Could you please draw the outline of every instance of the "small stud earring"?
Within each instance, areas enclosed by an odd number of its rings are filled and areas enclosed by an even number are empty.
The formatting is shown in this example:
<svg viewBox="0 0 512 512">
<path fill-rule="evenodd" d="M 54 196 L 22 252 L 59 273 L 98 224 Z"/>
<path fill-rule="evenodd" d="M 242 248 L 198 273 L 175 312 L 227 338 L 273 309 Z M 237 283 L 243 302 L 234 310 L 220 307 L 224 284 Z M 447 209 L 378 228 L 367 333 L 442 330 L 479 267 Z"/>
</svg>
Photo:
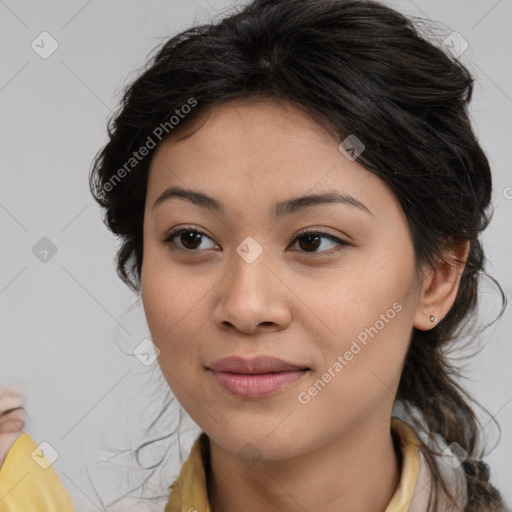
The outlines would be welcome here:
<svg viewBox="0 0 512 512">
<path fill-rule="evenodd" d="M 437 320 L 435 316 L 431 315 L 430 317 L 430 321 L 434 323 L 438 321 Z"/>
</svg>

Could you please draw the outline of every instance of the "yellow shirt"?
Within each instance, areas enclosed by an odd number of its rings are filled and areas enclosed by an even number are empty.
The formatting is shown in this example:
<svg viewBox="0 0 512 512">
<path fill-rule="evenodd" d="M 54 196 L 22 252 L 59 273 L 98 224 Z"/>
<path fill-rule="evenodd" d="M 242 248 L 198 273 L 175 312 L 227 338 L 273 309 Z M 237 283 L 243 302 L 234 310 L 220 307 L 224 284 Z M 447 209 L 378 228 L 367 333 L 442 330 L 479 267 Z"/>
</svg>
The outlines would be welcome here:
<svg viewBox="0 0 512 512">
<path fill-rule="evenodd" d="M 0 512 L 75 512 L 71 499 L 55 471 L 30 435 L 24 432 L 15 442 L 8 453 L 0 471 Z M 406 423 L 393 416 L 391 420 L 391 428 L 399 440 L 402 455 L 401 476 L 398 486 L 385 512 L 432 512 L 436 492 L 431 485 L 431 473 L 424 457 L 418 448 L 421 443 L 414 430 Z M 179 476 L 170 487 L 170 496 L 163 512 L 211 512 L 208 502 L 205 466 L 207 460 L 209 443 L 208 438 L 204 432 L 196 439 L 188 458 L 182 465 Z M 462 469 L 450 469 L 445 463 L 444 476 L 449 486 L 458 485 L 465 501 L 465 480 Z M 463 510 L 467 501 L 459 502 L 459 508 L 451 507 L 445 500 L 444 496 L 438 496 L 441 506 L 440 511 Z"/>
<path fill-rule="evenodd" d="M 24 432 L 14 443 L 8 453 L 0 470 L 0 512 L 74 512 L 73 504 L 66 490 L 54 469 L 45 455 L 31 436 Z"/>
</svg>

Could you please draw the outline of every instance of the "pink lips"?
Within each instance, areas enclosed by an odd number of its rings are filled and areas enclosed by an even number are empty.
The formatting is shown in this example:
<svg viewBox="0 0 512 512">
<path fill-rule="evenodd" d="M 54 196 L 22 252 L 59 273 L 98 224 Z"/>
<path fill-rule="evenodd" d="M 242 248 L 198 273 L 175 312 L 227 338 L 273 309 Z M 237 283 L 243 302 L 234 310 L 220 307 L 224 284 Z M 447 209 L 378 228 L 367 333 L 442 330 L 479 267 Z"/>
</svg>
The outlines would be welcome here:
<svg viewBox="0 0 512 512">
<path fill-rule="evenodd" d="M 211 364 L 207 368 L 225 390 L 237 397 L 250 398 L 258 398 L 273 394 L 292 384 L 301 378 L 309 368 L 284 361 L 280 359 L 268 356 L 260 356 L 250 359 L 246 359 L 237 356 L 233 356 L 217 360 Z"/>
</svg>

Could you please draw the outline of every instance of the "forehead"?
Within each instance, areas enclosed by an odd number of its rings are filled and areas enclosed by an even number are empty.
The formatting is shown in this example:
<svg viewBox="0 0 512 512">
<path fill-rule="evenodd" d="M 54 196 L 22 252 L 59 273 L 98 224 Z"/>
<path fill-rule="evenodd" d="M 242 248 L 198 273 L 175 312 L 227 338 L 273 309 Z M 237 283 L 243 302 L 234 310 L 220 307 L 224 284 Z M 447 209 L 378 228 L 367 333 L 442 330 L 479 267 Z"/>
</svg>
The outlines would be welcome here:
<svg viewBox="0 0 512 512">
<path fill-rule="evenodd" d="M 394 200 L 393 194 L 385 182 L 355 161 L 349 160 L 339 149 L 339 142 L 335 137 L 303 111 L 291 104 L 259 99 L 255 100 L 232 101 L 212 108 L 193 123 L 164 140 L 156 150 L 151 163 L 148 181 L 148 204 L 152 204 L 163 190 L 172 185 L 201 190 L 227 204 L 232 203 L 258 204 L 278 201 L 305 194 L 335 189 L 343 193 L 353 195 L 369 206 L 379 210 L 378 201 Z"/>
</svg>

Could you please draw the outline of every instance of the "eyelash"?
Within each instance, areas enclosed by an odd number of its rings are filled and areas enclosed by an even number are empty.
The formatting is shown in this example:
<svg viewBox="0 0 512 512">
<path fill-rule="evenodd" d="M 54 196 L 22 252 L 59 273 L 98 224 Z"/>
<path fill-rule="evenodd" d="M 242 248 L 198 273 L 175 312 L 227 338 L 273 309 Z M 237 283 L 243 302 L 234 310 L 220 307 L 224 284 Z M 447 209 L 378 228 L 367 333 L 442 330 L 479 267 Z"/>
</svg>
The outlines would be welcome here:
<svg viewBox="0 0 512 512">
<path fill-rule="evenodd" d="M 320 236 L 322 238 L 326 238 L 337 243 L 339 247 L 330 249 L 326 251 L 315 252 L 299 251 L 297 252 L 302 252 L 307 255 L 329 255 L 341 250 L 343 247 L 351 245 L 346 242 L 333 235 L 320 231 L 310 230 L 306 230 L 301 232 L 292 240 L 292 244 L 301 238 L 310 235 Z M 194 228 L 189 228 L 185 227 L 171 232 L 161 241 L 167 245 L 170 250 L 178 250 L 184 252 L 194 253 L 195 252 L 200 253 L 200 250 L 184 249 L 177 247 L 174 238 L 176 238 L 183 234 L 193 232 L 202 235 L 211 240 L 209 236 L 202 232 Z"/>
</svg>

